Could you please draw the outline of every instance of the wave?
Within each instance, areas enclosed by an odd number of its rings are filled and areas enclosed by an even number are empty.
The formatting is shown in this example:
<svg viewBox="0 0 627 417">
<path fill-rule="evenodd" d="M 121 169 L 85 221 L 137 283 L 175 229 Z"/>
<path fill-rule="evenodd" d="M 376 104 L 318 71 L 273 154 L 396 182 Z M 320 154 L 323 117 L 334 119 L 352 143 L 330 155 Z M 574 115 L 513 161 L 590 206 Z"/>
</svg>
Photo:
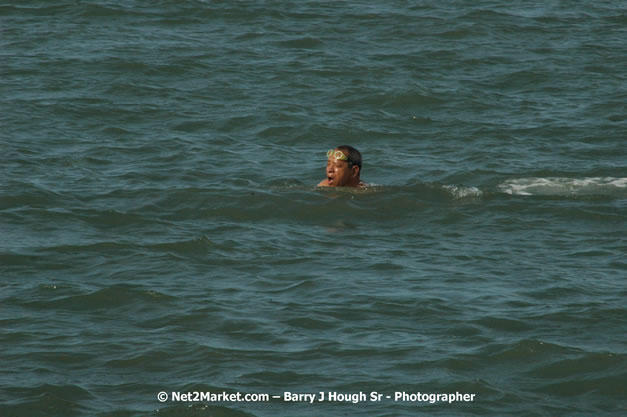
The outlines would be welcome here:
<svg viewBox="0 0 627 417">
<path fill-rule="evenodd" d="M 520 178 L 508 180 L 498 185 L 499 190 L 505 193 L 513 195 L 524 195 L 529 196 L 533 195 L 546 196 L 591 196 L 595 195 L 610 196 L 627 196 L 627 178 L 602 177 L 569 178 L 561 177 L 533 177 L 529 178 Z"/>
<path fill-rule="evenodd" d="M 133 310 L 150 308 L 150 305 L 159 307 L 176 299 L 176 297 L 152 290 L 130 285 L 114 285 L 91 292 L 79 294 L 67 293 L 57 298 L 52 298 L 51 290 L 56 290 L 58 286 L 48 284 L 38 288 L 36 294 L 41 296 L 41 299 L 23 301 L 19 298 L 9 298 L 7 302 L 14 302 L 18 305 L 32 309 L 43 310 L 87 311 L 121 309 L 129 309 Z"/>
</svg>

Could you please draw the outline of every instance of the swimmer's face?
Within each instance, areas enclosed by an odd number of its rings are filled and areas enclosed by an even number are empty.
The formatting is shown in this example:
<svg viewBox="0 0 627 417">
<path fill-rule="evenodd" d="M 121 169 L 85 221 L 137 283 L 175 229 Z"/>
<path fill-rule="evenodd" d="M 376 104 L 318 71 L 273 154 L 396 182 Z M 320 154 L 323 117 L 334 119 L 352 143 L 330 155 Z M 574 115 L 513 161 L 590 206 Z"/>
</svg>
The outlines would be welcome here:
<svg viewBox="0 0 627 417">
<path fill-rule="evenodd" d="M 326 172 L 328 185 L 332 187 L 338 187 L 345 186 L 357 175 L 359 168 L 353 165 L 347 161 L 335 158 L 334 155 L 330 155 L 327 161 Z"/>
</svg>

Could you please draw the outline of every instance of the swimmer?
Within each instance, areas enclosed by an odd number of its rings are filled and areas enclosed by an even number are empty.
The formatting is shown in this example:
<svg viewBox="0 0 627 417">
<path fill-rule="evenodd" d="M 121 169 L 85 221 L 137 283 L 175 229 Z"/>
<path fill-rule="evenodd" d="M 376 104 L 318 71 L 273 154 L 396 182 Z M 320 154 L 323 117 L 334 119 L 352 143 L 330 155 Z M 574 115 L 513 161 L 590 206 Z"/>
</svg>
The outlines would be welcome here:
<svg viewBox="0 0 627 417">
<path fill-rule="evenodd" d="M 365 187 L 367 184 L 361 181 L 360 176 L 362 165 L 362 157 L 360 152 L 351 146 L 343 145 L 334 149 L 330 149 L 327 153 L 327 161 L 326 172 L 327 178 L 318 184 L 319 187 Z"/>
</svg>

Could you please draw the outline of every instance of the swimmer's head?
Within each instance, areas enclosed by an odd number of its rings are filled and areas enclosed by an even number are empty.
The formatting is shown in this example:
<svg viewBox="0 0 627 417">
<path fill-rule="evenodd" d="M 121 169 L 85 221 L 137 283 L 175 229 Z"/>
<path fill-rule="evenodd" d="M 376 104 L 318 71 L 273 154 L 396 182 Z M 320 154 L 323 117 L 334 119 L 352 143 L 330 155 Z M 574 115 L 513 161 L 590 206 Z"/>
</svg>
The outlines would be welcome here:
<svg viewBox="0 0 627 417">
<path fill-rule="evenodd" d="M 327 151 L 327 161 L 326 174 L 327 176 L 326 185 L 333 187 L 342 187 L 340 186 L 357 187 L 360 183 L 360 176 L 362 164 L 362 158 L 360 152 L 351 146 L 343 145 Z"/>
</svg>

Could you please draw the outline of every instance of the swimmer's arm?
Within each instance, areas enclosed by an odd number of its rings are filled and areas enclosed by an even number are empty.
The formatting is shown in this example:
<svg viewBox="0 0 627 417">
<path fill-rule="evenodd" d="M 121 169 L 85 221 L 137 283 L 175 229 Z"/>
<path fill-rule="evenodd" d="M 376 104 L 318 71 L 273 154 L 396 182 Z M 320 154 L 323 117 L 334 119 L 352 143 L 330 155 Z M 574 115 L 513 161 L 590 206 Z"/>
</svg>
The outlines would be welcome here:
<svg viewBox="0 0 627 417">
<path fill-rule="evenodd" d="M 328 181 L 327 179 L 326 179 L 322 181 L 316 186 L 321 187 L 325 187 L 329 186 Z"/>
</svg>

